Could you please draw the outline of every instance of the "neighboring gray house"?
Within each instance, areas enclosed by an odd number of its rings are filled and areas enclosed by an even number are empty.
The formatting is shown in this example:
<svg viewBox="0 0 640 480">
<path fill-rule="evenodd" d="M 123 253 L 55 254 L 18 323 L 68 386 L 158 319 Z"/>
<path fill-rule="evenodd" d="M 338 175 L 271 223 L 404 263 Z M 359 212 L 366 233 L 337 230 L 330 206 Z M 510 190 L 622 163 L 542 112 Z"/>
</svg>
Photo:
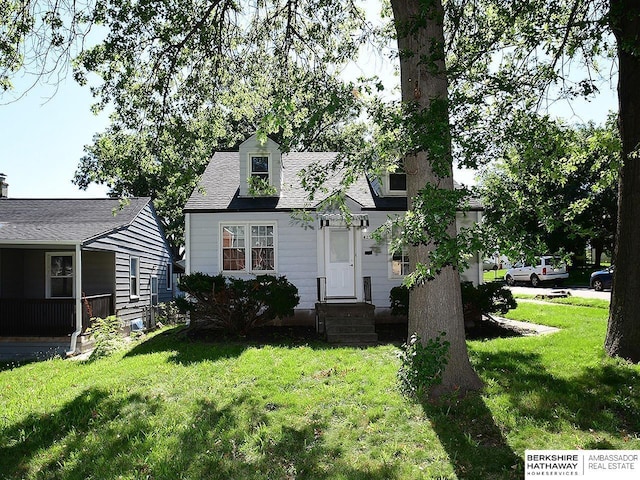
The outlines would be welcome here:
<svg viewBox="0 0 640 480">
<path fill-rule="evenodd" d="M 371 237 L 371 232 L 385 222 L 388 217 L 402 214 L 407 208 L 406 179 L 402 173 L 388 175 L 383 182 L 370 182 L 363 176 L 347 191 L 347 203 L 352 215 L 349 222 L 334 212 L 317 211 L 318 199 L 310 201 L 301 186 L 298 172 L 313 163 L 327 164 L 336 158 L 336 153 L 294 152 L 282 155 L 278 145 L 270 139 L 262 145 L 254 135 L 240 145 L 238 152 L 216 152 L 185 207 L 186 225 L 186 273 L 202 272 L 214 275 L 221 272 L 228 276 L 243 277 L 265 273 L 283 275 L 298 288 L 301 300 L 296 313 L 296 323 L 318 321 L 317 311 L 333 304 L 344 310 L 358 304 L 374 305 L 376 316 L 383 316 L 389 313 L 389 294 L 392 287 L 400 285 L 409 266 L 405 252 L 389 253 L 387 245 L 379 245 Z M 467 215 L 459 214 L 458 226 L 480 221 L 481 209 L 477 204 Z M 463 277 L 476 283 L 482 282 L 482 271 L 477 259 Z M 268 195 L 252 196 L 251 183 L 258 179 L 271 187 Z M 303 208 L 312 213 L 313 223 L 298 222 L 292 213 Z M 337 180 L 333 178 L 325 186 L 330 190 Z"/>
<path fill-rule="evenodd" d="M 118 199 L 14 199 L 0 197 L 0 350 L 17 343 L 32 342 L 66 350 L 70 355 L 81 349 L 90 317 L 115 314 L 124 321 L 126 328 L 145 325 L 152 319 L 152 305 L 172 299 L 172 255 L 150 198 L 132 198 L 122 204 Z"/>
</svg>

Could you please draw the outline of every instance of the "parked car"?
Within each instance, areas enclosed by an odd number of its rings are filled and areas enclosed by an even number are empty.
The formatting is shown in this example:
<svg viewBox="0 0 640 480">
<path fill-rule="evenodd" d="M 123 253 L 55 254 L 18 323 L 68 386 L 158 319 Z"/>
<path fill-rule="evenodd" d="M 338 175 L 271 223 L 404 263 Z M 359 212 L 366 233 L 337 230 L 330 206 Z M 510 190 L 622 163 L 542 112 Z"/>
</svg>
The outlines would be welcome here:
<svg viewBox="0 0 640 480">
<path fill-rule="evenodd" d="M 559 285 L 569 276 L 567 272 L 566 265 L 553 256 L 541 256 L 537 258 L 536 266 L 528 265 L 523 262 L 519 262 L 513 265 L 513 267 L 507 270 L 504 277 L 507 284 L 512 286 L 519 282 L 523 282 L 530 283 L 533 287 L 537 287 L 544 283 L 553 283 Z"/>
<path fill-rule="evenodd" d="M 613 279 L 614 266 L 610 266 L 610 267 L 591 273 L 590 280 L 590 288 L 592 288 L 596 291 L 601 291 L 607 288 L 611 288 Z"/>
<path fill-rule="evenodd" d="M 498 266 L 494 260 L 490 259 L 484 259 L 483 262 L 483 271 L 485 271 L 498 270 Z"/>
</svg>

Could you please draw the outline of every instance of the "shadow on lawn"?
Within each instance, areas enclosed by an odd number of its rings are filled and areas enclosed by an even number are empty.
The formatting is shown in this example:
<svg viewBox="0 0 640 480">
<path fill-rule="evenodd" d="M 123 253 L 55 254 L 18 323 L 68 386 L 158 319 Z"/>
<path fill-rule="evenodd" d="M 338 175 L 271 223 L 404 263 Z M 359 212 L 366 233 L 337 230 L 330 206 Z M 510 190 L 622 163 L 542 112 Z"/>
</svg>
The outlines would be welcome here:
<svg viewBox="0 0 640 480">
<path fill-rule="evenodd" d="M 0 463 L 2 467 L 1 478 L 14 478 L 33 477 L 35 471 L 40 471 L 38 478 L 60 478 L 60 470 L 64 470 L 64 478 L 87 478 L 87 470 L 108 463 L 115 476 L 130 470 L 129 462 L 123 462 L 121 452 L 131 449 L 131 441 L 136 432 L 143 432 L 147 427 L 146 417 L 137 415 L 141 408 L 152 414 L 161 407 L 161 400 L 135 395 L 114 399 L 109 392 L 98 389 L 87 389 L 55 412 L 28 415 L 23 421 L 0 429 Z M 110 428 L 110 423 L 121 417 L 127 417 L 127 422 L 116 429 Z"/>
<path fill-rule="evenodd" d="M 581 430 L 589 434 L 583 438 L 592 438 L 581 445 L 577 444 L 570 448 L 595 449 L 610 449 L 615 447 L 608 441 L 598 436 L 598 432 L 605 432 L 615 437 L 636 436 L 640 433 L 640 417 L 636 414 L 640 409 L 640 375 L 636 370 L 609 363 L 583 369 L 572 378 L 559 378 L 548 372 L 537 354 L 510 352 L 485 353 L 477 371 L 485 380 L 492 379 L 500 385 L 516 418 L 523 418 L 543 431 L 559 432 L 568 428 Z M 423 408 L 442 444 L 448 453 L 458 477 L 474 479 L 497 478 L 521 478 L 523 474 L 523 459 L 514 453 L 506 441 L 505 434 L 495 422 L 492 413 L 479 394 L 470 394 L 465 398 L 448 404 L 436 405 L 424 402 Z"/>
<path fill-rule="evenodd" d="M 246 396 L 234 400 L 233 405 L 219 411 L 214 403 L 201 401 L 193 425 L 194 430 L 181 434 L 179 454 L 187 478 L 271 478 L 275 479 L 300 478 L 326 479 L 337 478 L 347 478 L 351 480 L 378 480 L 399 478 L 393 465 L 385 465 L 375 468 L 357 469 L 349 461 L 345 452 L 339 448 L 329 447 L 325 444 L 323 437 L 326 426 L 321 422 L 311 420 L 302 426 L 290 426 L 280 420 L 271 421 L 268 412 L 281 408 L 269 403 L 265 405 L 255 398 Z"/>
<path fill-rule="evenodd" d="M 491 378 L 497 382 L 508 396 L 512 407 L 518 410 L 518 415 L 529 419 L 544 428 L 559 429 L 560 422 L 565 422 L 584 431 L 602 431 L 615 435 L 627 433 L 633 435 L 640 434 L 640 417 L 636 414 L 640 408 L 640 375 L 636 370 L 619 365 L 603 363 L 595 367 L 586 367 L 569 378 L 560 378 L 547 371 L 537 354 L 510 351 L 497 353 L 483 354 L 483 359 L 479 367 L 479 372 L 483 378 Z M 598 446 L 598 442 L 577 447 L 598 449 L 608 445 Z"/>
<path fill-rule="evenodd" d="M 233 358 L 241 355 L 248 345 L 242 342 L 215 342 L 192 339 L 186 335 L 184 327 L 169 329 L 139 343 L 126 354 L 125 358 L 139 355 L 143 355 L 161 352 L 170 352 L 169 361 L 178 364 L 190 364 L 227 358 Z"/>
<path fill-rule="evenodd" d="M 512 450 L 499 427 L 495 424 L 492 413 L 478 394 L 470 394 L 464 399 L 436 405 L 424 402 L 423 409 L 439 439 L 447 453 L 458 478 L 473 479 L 518 479 L 523 477 L 523 459 Z"/>
<path fill-rule="evenodd" d="M 200 479 L 257 478 L 311 478 L 320 479 L 339 478 L 377 480 L 399 478 L 393 465 L 358 469 L 349 462 L 347 452 L 327 446 L 323 438 L 324 425 L 311 419 L 302 426 L 287 425 L 278 414 L 279 406 L 245 395 L 219 405 L 216 400 L 198 400 L 188 418 L 174 418 L 171 403 L 159 395 L 121 395 L 98 389 L 87 389 L 56 411 L 35 415 L 0 430 L 0 478 L 64 478 L 69 480 L 91 478 L 146 478 L 163 479 L 186 478 Z"/>
</svg>

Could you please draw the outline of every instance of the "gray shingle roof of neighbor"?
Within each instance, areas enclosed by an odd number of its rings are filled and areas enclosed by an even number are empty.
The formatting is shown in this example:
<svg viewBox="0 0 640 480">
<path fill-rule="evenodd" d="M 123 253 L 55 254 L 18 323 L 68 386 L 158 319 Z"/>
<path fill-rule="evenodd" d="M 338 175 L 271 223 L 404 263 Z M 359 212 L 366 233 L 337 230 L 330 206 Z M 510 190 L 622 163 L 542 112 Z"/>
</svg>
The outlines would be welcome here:
<svg viewBox="0 0 640 480">
<path fill-rule="evenodd" d="M 282 155 L 283 175 L 282 190 L 279 197 L 244 198 L 239 196 L 239 185 L 240 181 L 238 152 L 216 152 L 210 162 L 185 207 L 185 212 L 198 211 L 268 211 L 273 210 L 314 209 L 321 200 L 326 197 L 328 193 L 319 193 L 313 201 L 308 198 L 308 192 L 302 187 L 298 173 L 303 169 L 313 164 L 328 165 L 338 154 L 329 152 L 293 152 Z M 373 209 L 397 211 L 405 211 L 407 207 L 406 197 L 383 197 L 376 194 L 364 174 L 347 190 L 347 195 L 365 210 Z M 332 175 L 324 186 L 330 192 L 339 184 L 339 172 Z M 483 208 L 477 199 L 470 199 L 470 210 L 478 210 Z M 455 182 L 456 189 L 461 186 Z"/>
<path fill-rule="evenodd" d="M 65 242 L 80 243 L 110 232 L 130 225 L 143 208 L 151 201 L 148 197 L 128 198 L 128 203 L 121 205 L 120 200 L 111 198 L 99 199 L 0 199 L 0 243 L 43 242 Z"/>
</svg>

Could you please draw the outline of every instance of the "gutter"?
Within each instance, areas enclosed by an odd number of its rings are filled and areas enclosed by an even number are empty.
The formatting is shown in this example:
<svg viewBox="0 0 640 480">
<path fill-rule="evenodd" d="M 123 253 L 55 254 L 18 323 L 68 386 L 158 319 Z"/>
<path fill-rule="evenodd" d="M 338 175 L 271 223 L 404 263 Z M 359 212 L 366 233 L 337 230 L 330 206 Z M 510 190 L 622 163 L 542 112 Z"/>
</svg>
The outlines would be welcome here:
<svg viewBox="0 0 640 480">
<path fill-rule="evenodd" d="M 77 347 L 77 339 L 82 331 L 82 283 L 81 274 L 82 270 L 81 251 L 81 244 L 77 243 L 75 246 L 75 273 L 74 278 L 75 284 L 76 310 L 75 314 L 76 318 L 76 330 L 72 333 L 70 343 L 70 348 L 66 353 L 67 357 L 75 355 Z"/>
</svg>

